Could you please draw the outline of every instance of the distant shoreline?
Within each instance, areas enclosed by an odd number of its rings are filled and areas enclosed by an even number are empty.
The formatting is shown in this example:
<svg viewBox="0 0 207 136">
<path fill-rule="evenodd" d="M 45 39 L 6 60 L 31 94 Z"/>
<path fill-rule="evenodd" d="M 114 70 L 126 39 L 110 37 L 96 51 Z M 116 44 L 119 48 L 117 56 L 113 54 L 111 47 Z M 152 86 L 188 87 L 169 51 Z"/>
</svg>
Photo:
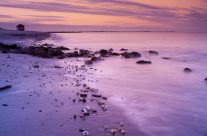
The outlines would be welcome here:
<svg viewBox="0 0 207 136">
<path fill-rule="evenodd" d="M 114 33 L 121 32 L 177 32 L 175 31 L 53 31 L 48 33 L 91 33 L 95 32 L 102 33 L 106 33 L 111 32 L 109 33 L 114 32 Z"/>
</svg>

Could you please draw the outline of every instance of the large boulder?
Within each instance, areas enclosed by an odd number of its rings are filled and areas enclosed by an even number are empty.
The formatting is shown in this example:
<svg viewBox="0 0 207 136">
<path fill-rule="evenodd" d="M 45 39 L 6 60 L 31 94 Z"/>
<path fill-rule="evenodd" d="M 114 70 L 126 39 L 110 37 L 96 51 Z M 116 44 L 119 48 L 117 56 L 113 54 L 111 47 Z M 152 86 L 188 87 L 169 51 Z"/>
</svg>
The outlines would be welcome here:
<svg viewBox="0 0 207 136">
<path fill-rule="evenodd" d="M 122 56 L 126 58 L 134 58 L 141 57 L 141 54 L 137 52 L 126 52 L 122 53 Z"/>
<path fill-rule="evenodd" d="M 31 55 L 40 57 L 45 58 L 59 57 L 58 56 L 64 55 L 64 51 L 63 53 L 59 48 L 55 48 L 42 46 L 38 47 L 32 46 L 25 48 L 25 53 Z"/>
<path fill-rule="evenodd" d="M 108 51 L 104 49 L 103 49 L 99 51 L 100 55 L 100 56 L 105 57 L 108 55 L 109 55 L 109 51 Z"/>
</svg>

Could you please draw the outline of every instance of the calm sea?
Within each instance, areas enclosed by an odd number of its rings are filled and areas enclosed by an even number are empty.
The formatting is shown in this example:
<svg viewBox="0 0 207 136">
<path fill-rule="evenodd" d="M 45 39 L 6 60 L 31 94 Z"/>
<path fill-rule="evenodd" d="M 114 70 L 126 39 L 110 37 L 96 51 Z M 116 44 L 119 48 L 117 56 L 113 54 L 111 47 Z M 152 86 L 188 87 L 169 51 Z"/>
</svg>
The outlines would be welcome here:
<svg viewBox="0 0 207 136">
<path fill-rule="evenodd" d="M 88 82 L 92 86 L 98 88 L 109 97 L 109 100 L 116 106 L 123 110 L 125 115 L 136 125 L 138 129 L 151 136 L 207 136 L 207 84 L 204 80 L 207 76 L 207 33 L 159 33 L 142 32 L 138 33 L 79 33 L 57 34 L 43 42 L 52 43 L 59 46 L 66 46 L 73 49 L 75 47 L 93 50 L 108 49 L 112 48 L 117 52 L 122 48 L 126 48 L 130 51 L 137 51 L 142 54 L 142 58 L 128 59 L 120 57 L 114 57 L 106 58 L 102 61 L 98 62 L 92 65 L 99 70 L 90 76 L 91 79 L 97 79 L 97 82 Z M 135 63 L 140 59 L 153 61 L 151 65 L 139 65 Z M 147 54 L 148 50 L 154 50 L 160 52 L 157 56 Z M 182 71 L 186 67 L 192 68 L 192 73 L 186 73 Z M 167 60 L 161 59 L 163 57 L 168 57 L 172 59 Z"/>
</svg>

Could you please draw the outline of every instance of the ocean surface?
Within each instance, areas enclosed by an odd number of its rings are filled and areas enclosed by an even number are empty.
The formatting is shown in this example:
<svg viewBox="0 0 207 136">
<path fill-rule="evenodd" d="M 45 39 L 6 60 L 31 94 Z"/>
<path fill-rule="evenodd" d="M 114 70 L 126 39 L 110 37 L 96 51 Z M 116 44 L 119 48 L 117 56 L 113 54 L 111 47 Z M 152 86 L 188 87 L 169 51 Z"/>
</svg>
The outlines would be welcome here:
<svg viewBox="0 0 207 136">
<path fill-rule="evenodd" d="M 143 33 L 139 33 L 81 33 L 57 34 L 47 42 L 69 47 L 70 48 L 81 48 L 94 50 L 107 49 L 113 48 L 117 53 L 122 48 L 126 48 L 130 51 L 137 51 L 143 54 L 141 58 L 126 59 L 121 57 L 116 57 L 104 58 L 104 60 L 92 65 L 99 70 L 91 75 L 91 79 L 97 79 L 97 82 L 88 82 L 92 86 L 98 88 L 105 94 L 110 97 L 109 101 L 120 108 L 124 113 L 136 126 L 139 130 L 151 136 L 207 136 L 207 84 L 204 80 L 207 76 L 207 33 Z M 140 59 L 153 61 L 151 65 L 139 65 L 135 63 Z M 148 50 L 154 50 L 160 52 L 157 56 L 147 54 Z M 187 67 L 192 68 L 192 73 L 186 73 L 182 70 Z M 163 57 L 168 57 L 172 59 L 167 60 L 161 59 Z"/>
<path fill-rule="evenodd" d="M 90 75 L 88 75 L 93 82 L 89 81 L 86 83 L 96 88 L 98 88 L 109 97 L 109 101 L 114 105 L 120 108 L 128 119 L 136 126 L 138 130 L 143 132 L 147 135 L 152 136 L 207 136 L 207 82 L 203 80 L 207 77 L 207 33 L 187 33 L 143 32 L 120 33 L 116 32 L 108 33 L 97 33 L 76 33 L 54 34 L 50 39 L 42 41 L 60 46 L 65 46 L 72 49 L 76 47 L 79 48 L 94 50 L 107 49 L 113 48 L 115 52 L 120 52 L 120 48 L 126 48 L 130 51 L 137 51 L 141 53 L 143 57 L 139 58 L 125 59 L 120 56 L 105 58 L 101 61 L 93 64 L 93 67 L 97 68 L 98 70 Z M 135 62 L 141 59 L 153 61 L 151 65 L 139 65 Z M 159 55 L 149 55 L 147 51 L 154 50 L 159 52 Z M 187 67 L 193 70 L 191 73 L 186 73 L 182 70 Z M 162 57 L 169 57 L 169 60 L 162 59 Z M 119 117 L 119 113 L 117 113 L 117 117 Z"/>
</svg>

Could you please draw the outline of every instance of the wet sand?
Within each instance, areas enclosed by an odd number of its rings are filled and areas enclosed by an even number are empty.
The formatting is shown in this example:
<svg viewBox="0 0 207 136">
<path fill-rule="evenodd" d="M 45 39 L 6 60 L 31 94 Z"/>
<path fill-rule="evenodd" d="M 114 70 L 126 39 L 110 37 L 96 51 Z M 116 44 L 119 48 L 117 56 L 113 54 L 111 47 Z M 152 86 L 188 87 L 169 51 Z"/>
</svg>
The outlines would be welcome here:
<svg viewBox="0 0 207 136">
<path fill-rule="evenodd" d="M 89 66 L 83 66 L 85 60 L 81 59 L 77 59 L 73 58 L 60 60 L 58 59 L 45 59 L 34 57 L 28 55 L 14 54 L 4 54 L 0 53 L 0 86 L 11 85 L 13 86 L 9 89 L 3 90 L 0 93 L 0 135 L 5 136 L 17 136 L 21 135 L 40 136 L 46 135 L 57 136 L 71 135 L 69 136 L 84 135 L 78 130 L 82 129 L 88 131 L 91 136 L 104 136 L 110 135 L 110 129 L 120 127 L 120 122 L 124 123 L 123 129 L 127 131 L 126 135 L 132 136 L 139 135 L 143 136 L 146 135 L 141 132 L 125 117 L 120 109 L 107 102 L 111 98 L 107 96 L 108 100 L 106 100 L 99 98 L 92 98 L 91 92 L 87 92 L 88 96 L 85 103 L 79 101 L 79 93 L 85 89 L 84 84 L 88 85 L 88 82 L 98 82 L 98 79 L 94 79 L 89 76 L 95 72 L 100 72 L 98 69 L 96 70 Z M 80 118 L 81 110 L 87 106 L 90 106 L 92 109 L 97 110 L 97 113 L 86 116 L 84 118 Z M 103 101 L 107 106 L 107 110 L 103 111 L 96 101 Z M 109 129 L 104 129 L 104 125 L 108 125 Z M 104 88 L 97 93 L 101 94 L 104 90 Z M 74 115 L 76 115 L 77 119 L 74 119 Z M 117 135 L 121 135 L 119 132 Z"/>
</svg>

